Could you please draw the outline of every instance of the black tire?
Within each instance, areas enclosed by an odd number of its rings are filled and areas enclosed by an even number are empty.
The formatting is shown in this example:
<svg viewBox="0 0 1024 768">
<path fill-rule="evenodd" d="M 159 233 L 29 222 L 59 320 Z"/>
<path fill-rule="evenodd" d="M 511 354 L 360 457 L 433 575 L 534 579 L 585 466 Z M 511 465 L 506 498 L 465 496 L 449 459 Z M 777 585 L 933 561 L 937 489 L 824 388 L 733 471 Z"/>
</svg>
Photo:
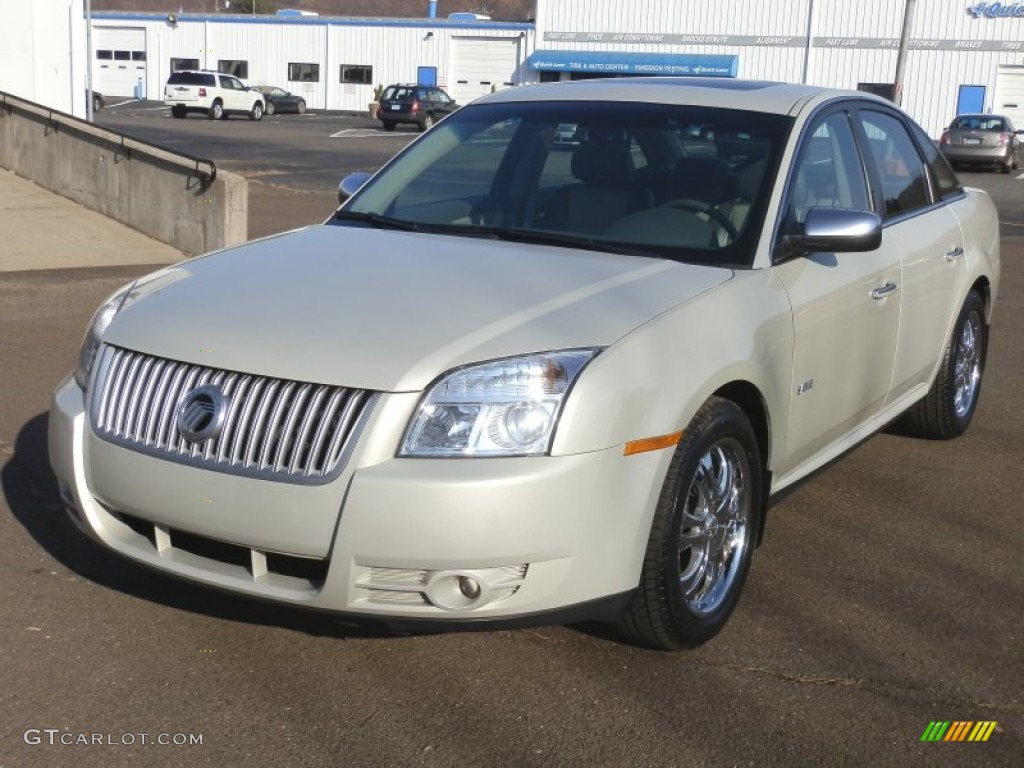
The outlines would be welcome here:
<svg viewBox="0 0 1024 768">
<path fill-rule="evenodd" d="M 636 595 L 619 620 L 620 628 L 637 643 L 664 651 L 702 644 L 719 633 L 735 608 L 748 572 L 762 510 L 763 467 L 756 436 L 748 418 L 734 402 L 713 396 L 697 412 L 677 445 L 658 501 Z"/>
<path fill-rule="evenodd" d="M 1005 174 L 1009 174 L 1013 169 L 1013 162 L 1012 158 L 1008 158 L 1005 162 L 1001 163 L 999 169 L 1001 173 Z"/>
<path fill-rule="evenodd" d="M 420 132 L 424 132 L 428 130 L 435 124 L 435 120 L 433 115 L 429 113 L 426 113 L 418 125 Z"/>
<path fill-rule="evenodd" d="M 104 105 L 103 99 L 101 97 L 94 95 L 93 98 L 93 111 L 94 113 L 102 109 Z"/>
<path fill-rule="evenodd" d="M 908 411 L 904 419 L 905 424 L 913 434 L 922 438 L 946 440 L 961 436 L 970 424 L 979 399 L 987 350 L 988 328 L 985 322 L 985 306 L 981 295 L 975 290 L 971 290 L 964 301 L 943 356 L 936 378 L 928 394 Z"/>
<path fill-rule="evenodd" d="M 268 101 L 265 108 L 265 113 L 267 116 L 271 116 L 275 114 L 276 109 L 272 101 Z"/>
<path fill-rule="evenodd" d="M 176 119 L 184 119 L 187 114 L 187 110 L 183 107 L 177 106 L 171 107 L 171 112 L 172 116 Z"/>
<path fill-rule="evenodd" d="M 306 109 L 306 104 L 304 101 L 300 100 L 297 105 L 297 113 L 301 115 L 305 113 Z"/>
<path fill-rule="evenodd" d="M 263 102 L 257 101 L 252 105 L 249 115 L 249 119 L 253 121 L 259 121 L 262 119 L 264 111 Z"/>
<path fill-rule="evenodd" d="M 395 130 L 396 124 L 394 121 L 383 120 L 382 123 L 384 130 L 390 132 Z"/>
<path fill-rule="evenodd" d="M 208 118 L 211 120 L 223 119 L 225 115 L 222 103 L 220 100 L 216 100 L 211 105 L 208 111 Z"/>
</svg>

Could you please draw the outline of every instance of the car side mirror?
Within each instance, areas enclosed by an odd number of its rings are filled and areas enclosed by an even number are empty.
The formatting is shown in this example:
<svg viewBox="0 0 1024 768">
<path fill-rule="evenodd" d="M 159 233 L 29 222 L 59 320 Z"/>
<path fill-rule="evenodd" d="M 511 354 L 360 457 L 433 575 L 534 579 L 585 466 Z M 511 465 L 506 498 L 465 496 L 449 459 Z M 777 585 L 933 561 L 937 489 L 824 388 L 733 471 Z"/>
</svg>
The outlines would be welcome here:
<svg viewBox="0 0 1024 768">
<path fill-rule="evenodd" d="M 882 239 L 882 221 L 877 214 L 865 211 L 816 207 L 809 209 L 801 232 L 784 237 L 783 256 L 820 252 L 838 253 L 843 252 L 866 252 L 875 250 L 880 247 Z"/>
<path fill-rule="evenodd" d="M 338 194 L 339 203 L 344 203 L 358 191 L 373 174 L 365 172 L 355 172 L 347 175 L 343 178 L 339 185 Z"/>
</svg>

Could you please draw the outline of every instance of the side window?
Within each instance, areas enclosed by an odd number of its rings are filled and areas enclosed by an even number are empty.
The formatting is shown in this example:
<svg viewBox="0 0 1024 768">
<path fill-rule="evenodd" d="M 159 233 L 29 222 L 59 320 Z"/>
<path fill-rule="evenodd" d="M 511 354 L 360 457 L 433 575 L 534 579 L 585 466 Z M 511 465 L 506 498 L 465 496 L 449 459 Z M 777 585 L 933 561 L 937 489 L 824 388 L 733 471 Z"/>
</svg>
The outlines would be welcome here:
<svg viewBox="0 0 1024 768">
<path fill-rule="evenodd" d="M 831 114 L 814 126 L 802 149 L 793 171 L 786 214 L 787 227 L 803 224 L 810 209 L 815 207 L 870 210 L 867 183 L 848 116 L 845 112 Z"/>
<path fill-rule="evenodd" d="M 912 139 L 902 121 L 891 115 L 871 110 L 862 110 L 859 114 L 867 139 L 870 152 L 878 171 L 881 183 L 886 218 L 905 214 L 926 207 L 930 202 L 924 168 Z"/>
<path fill-rule="evenodd" d="M 925 132 L 915 125 L 914 130 L 931 178 L 933 190 L 937 199 L 944 199 L 960 193 L 962 189 L 959 181 L 948 162 Z"/>
</svg>

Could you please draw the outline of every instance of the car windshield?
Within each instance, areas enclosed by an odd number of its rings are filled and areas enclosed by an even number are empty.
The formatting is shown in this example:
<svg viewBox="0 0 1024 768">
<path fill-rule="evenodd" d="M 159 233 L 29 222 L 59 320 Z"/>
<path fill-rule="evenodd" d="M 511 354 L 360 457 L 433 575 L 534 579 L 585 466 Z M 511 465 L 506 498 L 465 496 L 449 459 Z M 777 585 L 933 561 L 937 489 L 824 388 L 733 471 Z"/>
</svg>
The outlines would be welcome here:
<svg viewBox="0 0 1024 768">
<path fill-rule="evenodd" d="M 572 246 L 697 262 L 749 267 L 791 120 L 785 116 L 730 109 L 658 104 L 558 101 L 470 105 L 446 118 L 395 159 L 340 209 L 333 223 L 360 226 L 378 226 Z"/>
</svg>

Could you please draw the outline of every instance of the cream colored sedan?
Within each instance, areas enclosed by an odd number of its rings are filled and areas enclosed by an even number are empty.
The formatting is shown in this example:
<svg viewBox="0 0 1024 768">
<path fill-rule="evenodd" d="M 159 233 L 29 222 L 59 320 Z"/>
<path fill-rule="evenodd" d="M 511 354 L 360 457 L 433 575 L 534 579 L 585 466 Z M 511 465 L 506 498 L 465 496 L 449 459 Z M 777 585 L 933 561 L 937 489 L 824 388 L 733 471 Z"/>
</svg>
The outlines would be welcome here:
<svg viewBox="0 0 1024 768">
<path fill-rule="evenodd" d="M 632 640 L 664 650 L 696 645 L 716 635 L 737 605 L 771 497 L 897 418 L 927 438 L 952 438 L 965 431 L 978 404 L 989 326 L 1000 277 L 998 221 L 988 195 L 962 186 L 925 133 L 893 105 L 865 94 L 745 81 L 654 78 L 567 83 L 506 90 L 466 106 L 412 144 L 372 178 L 355 175 L 341 182 L 343 205 L 327 223 L 181 263 L 125 286 L 100 307 L 87 331 L 76 370 L 57 388 L 49 421 L 51 461 L 73 520 L 112 551 L 167 573 L 238 593 L 408 627 L 508 626 L 593 619 L 617 622 Z M 571 148 L 558 141 L 560 125 L 577 125 Z"/>
</svg>

